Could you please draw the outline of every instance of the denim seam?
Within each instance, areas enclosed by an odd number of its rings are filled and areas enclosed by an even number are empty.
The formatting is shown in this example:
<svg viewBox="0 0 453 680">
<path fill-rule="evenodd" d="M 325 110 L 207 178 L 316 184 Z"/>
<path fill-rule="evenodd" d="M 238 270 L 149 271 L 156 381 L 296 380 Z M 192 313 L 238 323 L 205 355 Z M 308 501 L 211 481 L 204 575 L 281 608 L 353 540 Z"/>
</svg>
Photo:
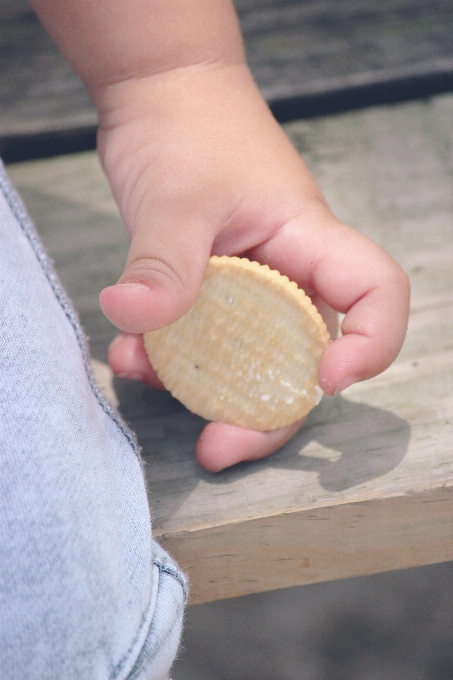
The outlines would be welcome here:
<svg viewBox="0 0 453 680">
<path fill-rule="evenodd" d="M 141 463 L 140 450 L 136 438 L 119 415 L 110 404 L 97 385 L 94 379 L 89 360 L 89 352 L 85 335 L 78 320 L 78 316 L 67 296 L 59 279 L 35 229 L 31 222 L 21 200 L 9 182 L 3 165 L 0 160 L 0 188 L 13 214 L 30 244 L 41 267 L 61 308 L 72 327 L 81 351 L 86 374 L 93 394 L 103 410 L 114 422 L 129 442 Z"/>
<path fill-rule="evenodd" d="M 180 583 L 184 596 L 184 602 L 187 602 L 188 596 L 188 589 L 186 581 L 178 570 L 163 563 L 161 560 L 155 559 L 153 561 L 153 565 L 157 566 L 161 572 L 165 573 L 171 576 Z"/>
<path fill-rule="evenodd" d="M 176 621 L 180 614 L 184 610 L 188 597 L 188 589 L 185 580 L 177 570 L 163 563 L 161 560 L 153 559 L 153 566 L 157 566 L 160 572 L 168 575 L 174 578 L 179 584 L 183 593 L 183 605 L 177 609 L 174 619 Z M 129 648 L 113 670 L 110 675 L 110 680 L 118 680 L 119 674 L 133 652 L 138 639 L 143 629 L 147 622 L 149 614 L 149 607 L 142 618 L 141 622 Z M 142 646 L 136 655 L 134 663 L 124 680 L 132 680 L 141 669 L 136 668 L 137 661 L 140 657 L 141 652 L 147 640 L 150 628 L 152 624 L 153 615 L 148 623 L 148 630 L 145 636 Z M 154 651 L 153 657 L 155 656 L 164 643 L 173 626 L 170 626 L 169 631 Z"/>
<path fill-rule="evenodd" d="M 161 648 L 162 648 L 171 632 L 172 632 L 173 626 L 175 624 L 181 613 L 184 609 L 184 605 L 181 607 L 179 607 L 175 614 L 172 624 L 170 625 L 166 635 L 160 642 L 160 643 L 155 649 L 153 655 L 155 658 Z M 124 680 L 134 680 L 137 676 L 143 669 L 144 665 L 141 665 L 141 667 L 137 668 L 134 666 L 128 675 Z M 139 660 L 140 653 L 137 657 Z M 149 656 L 148 658 L 146 661 L 149 661 Z M 171 666 L 174 662 L 173 659 Z"/>
</svg>

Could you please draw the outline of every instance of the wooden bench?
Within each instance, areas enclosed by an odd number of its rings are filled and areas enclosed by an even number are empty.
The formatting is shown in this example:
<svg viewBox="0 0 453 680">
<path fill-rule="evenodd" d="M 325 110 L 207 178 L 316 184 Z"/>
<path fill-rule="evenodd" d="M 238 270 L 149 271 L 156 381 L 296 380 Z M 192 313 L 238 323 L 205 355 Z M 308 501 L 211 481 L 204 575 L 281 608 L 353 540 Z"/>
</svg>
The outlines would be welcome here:
<svg viewBox="0 0 453 680">
<path fill-rule="evenodd" d="M 291 123 L 285 128 L 294 141 L 306 149 L 305 155 L 337 213 L 381 243 L 399 260 L 411 276 L 413 288 L 412 310 L 407 340 L 399 359 L 386 373 L 335 398 L 325 398 L 298 435 L 278 453 L 269 459 L 213 475 L 201 470 L 193 458 L 194 445 L 203 423 L 168 396 L 131 381 L 112 380 L 105 365 L 105 347 L 114 333 L 97 309 L 97 291 L 120 272 L 127 245 L 115 208 L 93 153 L 19 164 L 8 169 L 25 198 L 80 313 L 91 340 L 101 380 L 114 393 L 125 418 L 138 433 L 145 459 L 156 538 L 178 559 L 191 578 L 193 603 L 285 586 L 401 568 L 453 559 L 453 326 L 453 253 L 451 233 L 453 171 L 444 150 L 453 143 L 453 96 L 447 95 L 425 102 L 370 109 L 317 120 Z"/>
<path fill-rule="evenodd" d="M 358 110 L 340 115 L 288 123 L 285 128 L 318 179 L 337 215 L 379 242 L 410 274 L 413 289 L 412 310 L 406 343 L 396 363 L 380 377 L 349 389 L 343 396 L 324 399 L 295 438 L 274 456 L 256 463 L 242 465 L 214 476 L 202 470 L 193 459 L 194 444 L 204 423 L 169 396 L 128 380 L 113 379 L 105 362 L 107 347 L 115 332 L 99 311 L 97 297 L 100 289 L 120 276 L 128 244 L 96 156 L 91 152 L 9 165 L 9 172 L 25 200 L 90 336 L 96 374 L 138 436 L 145 460 L 156 537 L 178 560 L 191 578 L 193 603 L 301 584 L 453 560 L 453 245 L 451 241 L 453 209 L 453 167 L 450 160 L 453 143 L 453 95 L 445 95 L 426 100 Z M 259 16 L 245 13 L 251 41 Z M 315 3 L 303 3 L 307 11 Z"/>
</svg>

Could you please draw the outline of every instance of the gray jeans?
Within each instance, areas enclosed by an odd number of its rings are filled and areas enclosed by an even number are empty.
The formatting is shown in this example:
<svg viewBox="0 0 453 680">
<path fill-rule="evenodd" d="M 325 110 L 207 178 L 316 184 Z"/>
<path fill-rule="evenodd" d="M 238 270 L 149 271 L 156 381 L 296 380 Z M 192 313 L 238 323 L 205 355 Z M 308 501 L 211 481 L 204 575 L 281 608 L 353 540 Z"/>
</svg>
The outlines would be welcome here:
<svg viewBox="0 0 453 680">
<path fill-rule="evenodd" d="M 79 323 L 22 205 L 0 167 L 0 676 L 2 680 L 160 680 L 167 677 L 178 646 L 187 591 L 185 579 L 171 558 L 151 539 L 151 526 L 141 462 L 134 436 L 96 388 L 89 369 L 87 345 Z"/>
</svg>

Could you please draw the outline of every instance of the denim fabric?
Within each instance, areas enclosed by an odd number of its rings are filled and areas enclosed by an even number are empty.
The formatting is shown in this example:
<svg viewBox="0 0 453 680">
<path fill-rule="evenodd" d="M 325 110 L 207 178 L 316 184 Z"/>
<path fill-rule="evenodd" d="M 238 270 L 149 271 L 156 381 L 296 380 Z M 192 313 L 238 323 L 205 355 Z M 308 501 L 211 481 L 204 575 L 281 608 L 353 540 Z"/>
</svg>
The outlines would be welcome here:
<svg viewBox="0 0 453 680">
<path fill-rule="evenodd" d="M 59 282 L 22 205 L 0 167 L 0 680 L 160 680 L 166 678 L 178 647 L 186 590 L 185 579 L 168 555 L 152 541 L 150 518 L 141 462 L 135 438 L 96 387 L 89 368 L 86 343 L 74 311 Z"/>
</svg>

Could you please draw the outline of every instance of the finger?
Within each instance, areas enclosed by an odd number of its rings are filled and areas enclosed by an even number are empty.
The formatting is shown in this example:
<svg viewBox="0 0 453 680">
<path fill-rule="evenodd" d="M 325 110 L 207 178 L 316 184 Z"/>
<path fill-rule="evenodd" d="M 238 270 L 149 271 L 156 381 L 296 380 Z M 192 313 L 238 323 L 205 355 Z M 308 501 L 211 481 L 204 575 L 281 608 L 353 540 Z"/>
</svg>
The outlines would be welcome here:
<svg viewBox="0 0 453 680">
<path fill-rule="evenodd" d="M 339 222 L 321 206 L 317 213 L 313 212 L 303 219 L 297 218 L 278 231 L 273 238 L 252 251 L 255 257 L 278 269 L 310 294 L 315 293 L 334 309 L 345 314 L 341 328 L 342 334 L 325 352 L 319 368 L 319 382 L 324 391 L 331 394 L 340 392 L 352 383 L 373 377 L 389 366 L 399 353 L 406 333 L 409 308 L 409 285 L 408 278 L 394 260 L 369 239 Z"/>
<path fill-rule="evenodd" d="M 129 379 L 141 381 L 157 389 L 165 389 L 149 361 L 144 347 L 142 335 L 138 335 L 122 333 L 117 336 L 110 345 L 108 353 L 108 361 L 111 368 L 115 375 Z"/>
<path fill-rule="evenodd" d="M 209 255 L 209 248 L 202 249 L 192 258 L 188 258 L 177 252 L 169 253 L 167 257 L 149 247 L 146 237 L 138 237 L 131 246 L 129 258 L 124 272 L 117 283 L 103 290 L 100 296 L 100 305 L 107 318 L 117 327 L 125 332 L 137 334 L 163 327 L 175 321 L 191 307 L 197 296 Z"/>
<path fill-rule="evenodd" d="M 136 178 L 127 201 L 123 199 L 123 218 L 132 239 L 124 272 L 116 284 L 103 290 L 100 297 L 101 308 L 112 323 L 125 332 L 137 334 L 157 329 L 174 322 L 191 307 L 196 298 L 211 251 L 214 234 L 212 215 L 203 206 L 205 201 L 200 191 L 182 191 L 178 194 L 169 179 L 170 188 L 164 186 L 158 194 L 153 188 L 157 180 L 153 173 L 159 174 L 159 169 L 145 168 L 142 175 Z"/>
<path fill-rule="evenodd" d="M 303 420 L 277 430 L 265 432 L 259 432 L 228 424 L 216 422 L 209 423 L 204 429 L 198 441 L 196 448 L 196 455 L 199 462 L 203 467 L 212 472 L 218 472 L 237 463 L 260 459 L 274 453 L 292 438 L 303 423 Z"/>
<path fill-rule="evenodd" d="M 315 292 L 311 297 L 313 303 L 322 317 L 325 323 L 331 339 L 333 341 L 337 337 L 339 330 L 339 326 L 338 313 L 329 305 Z"/>
</svg>

